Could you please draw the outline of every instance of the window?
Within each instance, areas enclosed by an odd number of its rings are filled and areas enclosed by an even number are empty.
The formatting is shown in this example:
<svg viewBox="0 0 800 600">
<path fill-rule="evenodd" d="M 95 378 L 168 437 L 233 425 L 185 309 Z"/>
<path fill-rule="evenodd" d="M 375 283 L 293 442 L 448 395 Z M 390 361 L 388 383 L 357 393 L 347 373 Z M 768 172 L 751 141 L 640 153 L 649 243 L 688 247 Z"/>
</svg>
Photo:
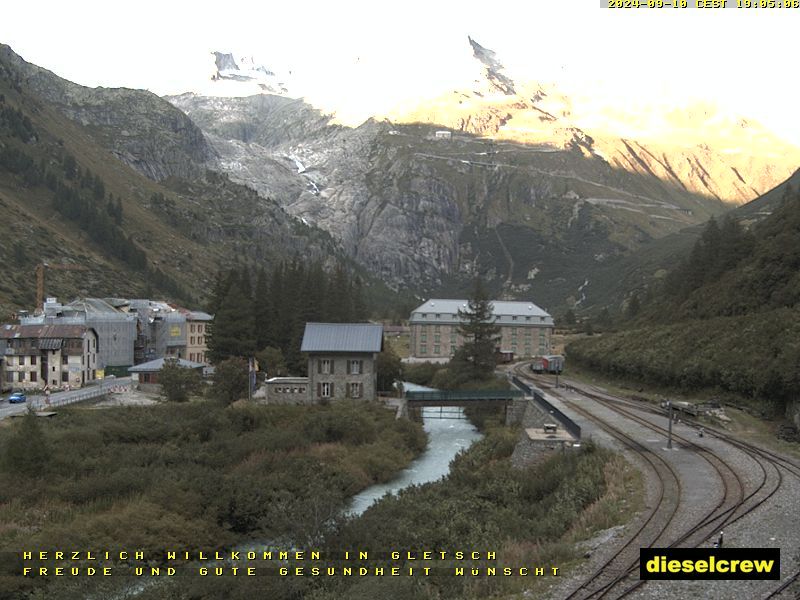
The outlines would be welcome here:
<svg viewBox="0 0 800 600">
<path fill-rule="evenodd" d="M 512 321 L 517 321 L 517 316 L 512 316 Z"/>
<path fill-rule="evenodd" d="M 435 334 L 434 337 L 434 341 L 435 343 L 439 343 L 440 341 L 440 334 Z"/>
<path fill-rule="evenodd" d="M 328 398 L 332 396 L 333 390 L 333 384 L 328 382 L 318 384 L 320 388 L 319 392 L 319 396 Z"/>
<path fill-rule="evenodd" d="M 351 382 L 349 385 L 349 396 L 352 398 L 361 398 L 363 389 L 363 384 L 356 382 Z"/>
<path fill-rule="evenodd" d="M 68 382 L 68 372 L 62 372 L 61 377 L 61 381 L 65 383 Z M 145 375 L 145 379 L 147 379 L 146 374 Z"/>
<path fill-rule="evenodd" d="M 435 346 L 434 344 L 434 354 L 437 354 L 437 356 L 440 352 L 440 347 L 437 343 Z"/>
<path fill-rule="evenodd" d="M 67 365 L 68 363 L 68 355 L 63 353 L 62 353 L 61 359 L 62 357 L 62 365 Z"/>
<path fill-rule="evenodd" d="M 190 338 L 190 343 L 191 345 L 195 345 L 195 338 L 196 337 L 192 336 Z"/>
<path fill-rule="evenodd" d="M 33 382 L 37 382 L 37 373 L 34 371 L 30 373 L 30 381 Z"/>
<path fill-rule="evenodd" d="M 25 366 L 25 356 L 20 356 L 19 359 L 19 366 Z"/>
<path fill-rule="evenodd" d="M 348 374 L 353 374 L 357 375 L 363 373 L 363 360 L 348 360 Z"/>
<path fill-rule="evenodd" d="M 434 330 L 435 332 L 439 332 L 440 330 L 440 325 L 436 324 L 438 325 L 435 325 Z"/>
<path fill-rule="evenodd" d="M 531 319 L 531 317 L 530 316 L 526 316 L 526 321 L 530 321 Z"/>
<path fill-rule="evenodd" d="M 320 359 L 318 362 L 318 374 L 332 374 L 333 372 L 332 365 L 332 361 L 329 359 Z"/>
<path fill-rule="evenodd" d="M 37 357 L 35 356 L 31 356 L 30 362 L 31 366 L 35 366 L 37 363 Z"/>
<path fill-rule="evenodd" d="M 191 324 L 190 327 L 190 332 L 193 333 L 195 332 L 195 324 Z"/>
<path fill-rule="evenodd" d="M 427 340 L 427 333 L 423 332 L 420 337 L 421 342 L 426 342 Z"/>
<path fill-rule="evenodd" d="M 198 344 L 200 345 L 204 344 L 204 336 L 200 336 L 198 339 Z"/>
<path fill-rule="evenodd" d="M 426 313 L 422 313 L 421 316 L 422 319 L 426 319 L 427 318 L 427 314 Z"/>
<path fill-rule="evenodd" d="M 204 324 L 199 324 L 198 327 L 198 331 L 199 333 L 203 333 L 204 331 Z"/>
<path fill-rule="evenodd" d="M 441 314 L 435 314 L 435 318 L 438 319 L 441 317 Z"/>
<path fill-rule="evenodd" d="M 545 321 L 545 317 L 540 317 L 540 322 L 544 322 Z"/>
<path fill-rule="evenodd" d="M 423 343 L 423 344 L 420 345 L 420 354 L 427 354 L 427 345 Z"/>
</svg>

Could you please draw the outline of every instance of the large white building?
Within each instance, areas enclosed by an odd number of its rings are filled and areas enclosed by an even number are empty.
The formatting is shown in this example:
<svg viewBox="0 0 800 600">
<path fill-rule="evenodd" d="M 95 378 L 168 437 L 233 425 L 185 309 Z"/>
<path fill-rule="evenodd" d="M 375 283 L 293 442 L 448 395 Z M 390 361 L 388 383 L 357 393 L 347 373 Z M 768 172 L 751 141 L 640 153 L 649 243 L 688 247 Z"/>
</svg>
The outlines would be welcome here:
<svg viewBox="0 0 800 600">
<path fill-rule="evenodd" d="M 532 302 L 506 301 L 492 301 L 495 324 L 499 326 L 500 332 L 497 342 L 497 350 L 507 356 L 520 357 L 530 357 L 551 354 L 551 338 L 554 326 L 552 316 Z M 410 357 L 420 360 L 431 359 L 449 359 L 464 341 L 458 333 L 458 326 L 462 321 L 458 315 L 459 310 L 465 311 L 468 307 L 468 301 L 457 299 L 431 299 L 412 311 L 409 322 L 410 330 Z"/>
</svg>

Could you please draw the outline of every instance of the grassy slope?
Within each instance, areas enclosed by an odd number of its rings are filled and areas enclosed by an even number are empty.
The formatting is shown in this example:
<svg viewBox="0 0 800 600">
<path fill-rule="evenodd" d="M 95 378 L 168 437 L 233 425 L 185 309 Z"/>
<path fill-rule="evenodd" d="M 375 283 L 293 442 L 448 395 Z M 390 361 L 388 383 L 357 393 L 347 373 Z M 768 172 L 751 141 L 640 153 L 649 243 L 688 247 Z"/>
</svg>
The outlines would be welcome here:
<svg viewBox="0 0 800 600">
<path fill-rule="evenodd" d="M 256 196 L 253 192 L 217 176 L 197 179 L 191 183 L 173 179 L 158 184 L 127 166 L 100 145 L 86 128 L 66 118 L 58 111 L 7 80 L 0 77 L 0 91 L 8 108 L 21 109 L 32 123 L 38 138 L 27 143 L 0 132 L 0 147 L 18 148 L 37 162 L 42 161 L 50 168 L 57 167 L 64 153 L 73 154 L 80 169 L 88 169 L 103 180 L 106 191 L 121 199 L 123 210 L 122 228 L 147 252 L 150 266 L 157 267 L 189 292 L 185 302 L 200 302 L 217 269 L 235 262 L 275 261 L 296 253 L 324 256 L 337 255 L 336 247 L 328 235 L 314 228 L 301 227 L 285 215 L 274 202 Z M 70 297 L 76 294 L 141 296 L 153 282 L 92 243 L 78 225 L 63 218 L 51 206 L 52 193 L 43 185 L 26 186 L 22 178 L 0 168 L 0 204 L 5 218 L 0 219 L 0 263 L 7 265 L 0 289 L 0 317 L 20 308 L 33 309 L 35 285 L 33 270 L 40 261 L 75 262 L 89 268 L 86 272 L 47 271 L 46 294 Z M 154 194 L 163 194 L 167 202 L 155 206 L 150 200 Z"/>
</svg>

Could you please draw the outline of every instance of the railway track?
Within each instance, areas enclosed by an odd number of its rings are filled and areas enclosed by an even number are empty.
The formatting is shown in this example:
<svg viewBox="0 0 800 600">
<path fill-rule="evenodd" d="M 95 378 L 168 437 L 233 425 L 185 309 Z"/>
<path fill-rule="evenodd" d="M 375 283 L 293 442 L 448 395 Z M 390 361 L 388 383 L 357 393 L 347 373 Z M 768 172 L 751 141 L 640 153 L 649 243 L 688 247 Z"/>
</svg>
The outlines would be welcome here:
<svg viewBox="0 0 800 600">
<path fill-rule="evenodd" d="M 526 369 L 527 363 L 513 368 L 517 376 L 542 388 L 549 388 L 571 409 L 597 424 L 639 457 L 653 473 L 658 484 L 657 501 L 646 516 L 642 524 L 616 552 L 569 594 L 568 600 L 585 600 L 597 598 L 622 598 L 632 594 L 648 582 L 638 579 L 639 548 L 649 546 L 672 547 L 695 547 L 710 543 L 709 538 L 717 532 L 743 518 L 773 497 L 783 483 L 784 471 L 800 479 L 800 465 L 779 455 L 734 438 L 725 432 L 714 428 L 705 428 L 708 434 L 735 448 L 752 462 L 759 474 L 755 484 L 744 481 L 737 466 L 729 464 L 728 460 L 707 446 L 673 432 L 673 439 L 705 461 L 717 476 L 722 492 L 716 504 L 689 526 L 675 523 L 680 514 L 680 478 L 673 467 L 664 468 L 668 461 L 622 431 L 613 423 L 587 410 L 552 388 L 552 384 L 541 376 L 535 376 Z M 620 398 L 569 381 L 570 388 L 581 395 L 589 398 L 614 413 L 660 435 L 667 435 L 667 429 L 638 413 L 642 412 L 663 420 L 667 411 Z M 779 587 L 769 592 L 765 599 L 778 597 L 800 577 L 800 570 L 784 580 Z M 674 510 L 664 510 L 665 498 L 677 492 L 677 501 L 673 500 Z"/>
</svg>

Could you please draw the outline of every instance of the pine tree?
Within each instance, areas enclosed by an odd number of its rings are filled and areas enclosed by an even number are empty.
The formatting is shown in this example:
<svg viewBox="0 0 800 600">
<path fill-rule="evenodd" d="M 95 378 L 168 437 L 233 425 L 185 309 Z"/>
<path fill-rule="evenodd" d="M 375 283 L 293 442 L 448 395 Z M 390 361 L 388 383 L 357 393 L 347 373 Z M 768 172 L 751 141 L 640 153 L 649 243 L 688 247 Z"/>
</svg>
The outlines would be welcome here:
<svg viewBox="0 0 800 600">
<path fill-rule="evenodd" d="M 29 411 L 14 432 L 9 436 L 0 460 L 7 471 L 29 477 L 39 477 L 48 471 L 53 452 L 51 447 L 39 423 L 39 419 L 33 411 Z"/>
<path fill-rule="evenodd" d="M 363 322 L 367 321 L 368 313 L 366 302 L 364 296 L 363 282 L 359 276 L 355 276 L 352 288 L 353 302 L 353 321 L 358 322 Z"/>
<path fill-rule="evenodd" d="M 267 276 L 263 266 L 258 272 L 253 299 L 253 311 L 255 322 L 256 346 L 258 350 L 262 350 L 274 344 L 272 332 L 272 301 L 267 282 Z"/>
<path fill-rule="evenodd" d="M 209 358 L 213 364 L 232 357 L 251 357 L 256 350 L 255 319 L 252 310 L 252 298 L 243 291 L 243 287 L 248 290 L 250 285 L 244 286 L 238 275 L 233 271 L 229 278 L 230 283 L 221 303 L 215 312 L 214 321 L 210 324 L 207 342 L 209 350 Z"/>
<path fill-rule="evenodd" d="M 458 315 L 461 322 L 458 328 L 458 333 L 464 338 L 464 343 L 457 350 L 451 362 L 451 369 L 455 382 L 461 382 L 472 379 L 488 379 L 492 377 L 496 365 L 495 354 L 496 339 L 500 330 L 496 324 L 492 305 L 481 279 L 476 277 L 472 296 L 469 300 L 467 310 L 458 310 Z"/>
</svg>

